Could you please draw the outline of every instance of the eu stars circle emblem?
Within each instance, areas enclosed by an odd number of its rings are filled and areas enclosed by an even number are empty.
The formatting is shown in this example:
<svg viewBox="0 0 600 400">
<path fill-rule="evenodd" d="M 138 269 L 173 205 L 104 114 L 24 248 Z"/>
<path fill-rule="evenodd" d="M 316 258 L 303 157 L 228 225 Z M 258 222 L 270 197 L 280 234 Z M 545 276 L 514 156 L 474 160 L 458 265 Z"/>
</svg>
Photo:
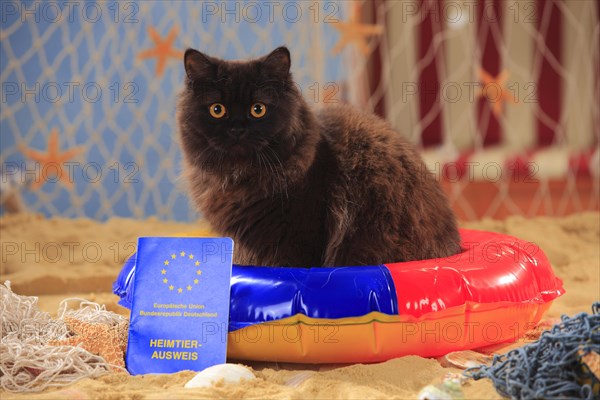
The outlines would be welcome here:
<svg viewBox="0 0 600 400">
<path fill-rule="evenodd" d="M 191 292 L 198 286 L 202 272 L 200 265 L 201 264 L 192 253 L 187 253 L 183 251 L 171 253 L 163 262 L 163 265 L 160 271 L 160 278 L 165 289 L 170 292 L 181 294 Z"/>
</svg>

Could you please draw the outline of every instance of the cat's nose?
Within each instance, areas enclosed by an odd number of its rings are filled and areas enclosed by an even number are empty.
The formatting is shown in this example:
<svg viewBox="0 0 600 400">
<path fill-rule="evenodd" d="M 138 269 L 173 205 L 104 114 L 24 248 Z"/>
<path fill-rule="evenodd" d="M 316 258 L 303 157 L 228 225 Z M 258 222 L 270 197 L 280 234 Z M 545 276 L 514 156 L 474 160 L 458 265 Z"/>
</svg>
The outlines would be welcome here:
<svg viewBox="0 0 600 400">
<path fill-rule="evenodd" d="M 234 137 L 241 137 L 245 135 L 246 131 L 246 129 L 242 127 L 230 127 L 228 131 L 229 135 L 233 136 Z"/>
</svg>

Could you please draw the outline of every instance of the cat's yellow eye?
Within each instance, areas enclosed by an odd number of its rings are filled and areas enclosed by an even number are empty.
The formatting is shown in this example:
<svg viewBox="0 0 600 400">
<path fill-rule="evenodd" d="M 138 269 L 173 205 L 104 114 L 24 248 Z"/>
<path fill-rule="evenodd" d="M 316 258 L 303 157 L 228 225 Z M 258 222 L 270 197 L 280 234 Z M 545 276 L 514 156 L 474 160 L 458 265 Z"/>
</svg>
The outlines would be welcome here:
<svg viewBox="0 0 600 400">
<path fill-rule="evenodd" d="M 260 118 L 264 116 L 266 114 L 267 108 L 265 104 L 259 102 L 252 104 L 250 111 L 251 115 L 255 118 Z"/>
<path fill-rule="evenodd" d="M 223 105 L 219 103 L 213 103 L 209 108 L 209 112 L 212 117 L 219 119 L 225 116 L 226 112 L 226 107 Z"/>
</svg>

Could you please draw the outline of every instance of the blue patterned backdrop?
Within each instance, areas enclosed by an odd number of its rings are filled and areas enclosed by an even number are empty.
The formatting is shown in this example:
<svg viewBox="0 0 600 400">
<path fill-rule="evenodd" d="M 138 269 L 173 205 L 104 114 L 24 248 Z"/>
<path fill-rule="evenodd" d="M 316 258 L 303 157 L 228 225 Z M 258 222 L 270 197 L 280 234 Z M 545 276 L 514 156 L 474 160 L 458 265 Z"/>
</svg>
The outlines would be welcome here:
<svg viewBox="0 0 600 400">
<path fill-rule="evenodd" d="M 175 109 L 184 74 L 181 58 L 184 49 L 190 46 L 216 56 L 237 59 L 262 55 L 285 43 L 292 51 L 293 72 L 305 95 L 318 102 L 327 83 L 344 80 L 346 68 L 341 55 L 331 53 L 340 36 L 330 23 L 344 18 L 346 12 L 344 2 L 196 2 L 136 1 L 114 2 L 5 2 L 1 3 L 0 79 L 2 84 L 0 126 L 3 184 L 28 182 L 22 196 L 27 209 L 48 215 L 85 216 L 101 220 L 116 216 L 141 218 L 155 215 L 163 219 L 190 220 L 198 217 L 185 194 L 185 185 L 180 181 L 181 157 L 177 136 Z"/>
</svg>

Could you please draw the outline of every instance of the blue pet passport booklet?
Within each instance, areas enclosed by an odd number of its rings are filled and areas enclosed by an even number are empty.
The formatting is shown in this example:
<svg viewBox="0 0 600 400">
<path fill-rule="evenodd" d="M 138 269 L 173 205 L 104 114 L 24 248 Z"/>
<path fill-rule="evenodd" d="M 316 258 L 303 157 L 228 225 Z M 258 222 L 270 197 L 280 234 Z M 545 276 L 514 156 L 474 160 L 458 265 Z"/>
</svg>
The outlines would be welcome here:
<svg viewBox="0 0 600 400">
<path fill-rule="evenodd" d="M 143 237 L 138 239 L 134 287 L 126 361 L 128 371 L 133 375 L 152 373 L 171 373 L 183 370 L 200 370 L 226 361 L 226 352 L 230 297 L 230 284 L 232 265 L 233 241 L 229 238 L 209 238 Z"/>
</svg>

